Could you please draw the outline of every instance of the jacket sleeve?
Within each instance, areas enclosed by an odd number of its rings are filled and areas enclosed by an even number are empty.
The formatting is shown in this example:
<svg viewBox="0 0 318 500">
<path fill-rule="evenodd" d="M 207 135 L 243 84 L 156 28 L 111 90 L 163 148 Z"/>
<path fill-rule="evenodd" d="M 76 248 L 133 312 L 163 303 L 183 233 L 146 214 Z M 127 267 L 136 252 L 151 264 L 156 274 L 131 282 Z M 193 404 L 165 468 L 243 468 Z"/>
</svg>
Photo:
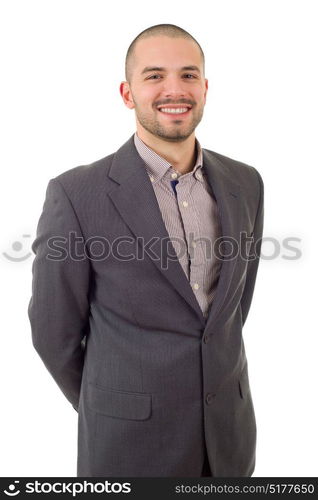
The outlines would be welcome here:
<svg viewBox="0 0 318 500">
<path fill-rule="evenodd" d="M 257 175 L 259 183 L 259 202 L 254 225 L 253 234 L 253 238 L 249 254 L 249 261 L 247 267 L 247 274 L 244 288 L 241 300 L 242 320 L 242 327 L 246 320 L 250 307 L 253 295 L 261 251 L 264 217 L 264 186 L 262 178 L 258 171 L 254 169 Z"/>
<path fill-rule="evenodd" d="M 42 213 L 38 223 L 36 237 L 31 247 L 35 255 L 32 267 L 32 295 L 28 309 L 28 314 L 31 325 L 32 341 L 35 348 L 45 365 L 60 388 L 73 407 L 77 410 L 78 406 L 84 360 L 85 336 L 88 330 L 90 265 L 85 254 L 78 251 L 78 245 L 73 244 L 72 233 L 84 241 L 78 219 L 71 203 L 65 192 L 61 183 L 56 179 L 51 179 L 48 184 Z"/>
</svg>

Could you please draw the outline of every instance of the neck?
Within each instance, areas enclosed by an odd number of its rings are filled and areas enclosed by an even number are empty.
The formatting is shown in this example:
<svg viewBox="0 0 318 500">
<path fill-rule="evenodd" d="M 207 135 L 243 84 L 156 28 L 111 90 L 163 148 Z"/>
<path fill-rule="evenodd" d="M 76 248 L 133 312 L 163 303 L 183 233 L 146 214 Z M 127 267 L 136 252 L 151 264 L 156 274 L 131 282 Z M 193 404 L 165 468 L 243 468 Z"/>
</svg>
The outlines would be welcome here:
<svg viewBox="0 0 318 500">
<path fill-rule="evenodd" d="M 155 136 L 151 134 L 147 131 L 138 127 L 137 128 L 137 135 L 145 144 L 170 163 L 176 170 L 182 174 L 189 172 L 192 170 L 195 164 L 197 155 L 195 141 L 195 136 L 194 131 L 186 140 L 179 142 L 170 142 Z"/>
</svg>

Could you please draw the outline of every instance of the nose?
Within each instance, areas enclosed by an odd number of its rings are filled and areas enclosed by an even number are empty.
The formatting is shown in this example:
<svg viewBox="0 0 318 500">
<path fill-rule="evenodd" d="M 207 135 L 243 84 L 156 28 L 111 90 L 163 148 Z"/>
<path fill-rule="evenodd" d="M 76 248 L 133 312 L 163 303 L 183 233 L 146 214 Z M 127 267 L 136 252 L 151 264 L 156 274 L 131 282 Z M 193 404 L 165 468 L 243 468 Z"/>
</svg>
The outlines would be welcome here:
<svg viewBox="0 0 318 500">
<path fill-rule="evenodd" d="M 168 77 L 167 75 L 163 83 L 162 93 L 166 98 L 169 97 L 175 98 L 178 97 L 183 97 L 186 95 L 186 91 L 184 87 L 184 82 L 180 81 L 180 78 L 176 76 L 172 76 Z"/>
</svg>

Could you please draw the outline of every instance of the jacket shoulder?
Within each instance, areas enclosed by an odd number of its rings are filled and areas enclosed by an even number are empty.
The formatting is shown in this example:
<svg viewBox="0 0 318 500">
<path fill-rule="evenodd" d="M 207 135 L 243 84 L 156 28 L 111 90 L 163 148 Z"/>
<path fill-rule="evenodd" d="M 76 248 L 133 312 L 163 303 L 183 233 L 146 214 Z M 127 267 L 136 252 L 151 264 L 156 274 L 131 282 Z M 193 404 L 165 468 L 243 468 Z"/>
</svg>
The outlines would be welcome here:
<svg viewBox="0 0 318 500">
<path fill-rule="evenodd" d="M 258 170 L 253 166 L 243 162 L 221 154 L 214 151 L 210 150 L 204 148 L 205 153 L 211 162 L 216 161 L 229 177 L 240 185 L 246 188 L 246 187 L 250 186 L 259 189 L 259 187 L 263 188 L 263 180 Z"/>
<path fill-rule="evenodd" d="M 54 177 L 54 180 L 59 182 L 67 193 L 81 192 L 87 189 L 88 186 L 93 189 L 102 183 L 104 184 L 115 153 L 113 153 L 89 164 L 81 165 L 69 169 Z"/>
</svg>

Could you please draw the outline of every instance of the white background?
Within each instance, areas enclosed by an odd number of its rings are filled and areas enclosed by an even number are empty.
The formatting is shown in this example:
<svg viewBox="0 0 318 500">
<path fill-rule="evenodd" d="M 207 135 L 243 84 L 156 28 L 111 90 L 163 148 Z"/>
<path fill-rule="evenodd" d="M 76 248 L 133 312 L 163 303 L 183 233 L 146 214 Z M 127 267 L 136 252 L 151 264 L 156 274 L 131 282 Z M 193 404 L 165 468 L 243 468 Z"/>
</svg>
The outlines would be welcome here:
<svg viewBox="0 0 318 500">
<path fill-rule="evenodd" d="M 257 462 L 254 476 L 318 476 L 317 340 L 317 115 L 317 2 L 284 0 L 197 1 L 119 2 L 90 0 L 18 1 L 1 1 L 0 8 L 1 91 L 0 113 L 1 141 L 1 240 L 0 244 L 1 292 L 1 410 L 0 414 L 1 476 L 76 476 L 77 414 L 61 393 L 32 346 L 27 308 L 31 293 L 31 268 L 33 255 L 20 262 L 11 262 L 2 252 L 15 258 L 29 254 L 49 179 L 75 166 L 97 160 L 117 150 L 135 131 L 134 113 L 124 106 L 119 93 L 119 84 L 124 78 L 124 60 L 127 48 L 135 36 L 149 26 L 165 22 L 179 25 L 196 37 L 205 52 L 209 91 L 204 117 L 196 132 L 202 146 L 255 166 L 262 175 L 265 185 L 265 219 L 264 236 L 278 239 L 280 250 L 276 259 L 261 259 L 253 303 L 243 331 L 249 364 L 250 381 L 258 427 Z M 300 237 L 301 259 L 289 260 L 282 258 L 293 253 L 283 248 L 283 238 Z M 273 253 L 273 245 L 267 242 L 262 248 L 267 257 Z M 16 241 L 23 245 L 20 250 L 11 246 Z"/>
</svg>

